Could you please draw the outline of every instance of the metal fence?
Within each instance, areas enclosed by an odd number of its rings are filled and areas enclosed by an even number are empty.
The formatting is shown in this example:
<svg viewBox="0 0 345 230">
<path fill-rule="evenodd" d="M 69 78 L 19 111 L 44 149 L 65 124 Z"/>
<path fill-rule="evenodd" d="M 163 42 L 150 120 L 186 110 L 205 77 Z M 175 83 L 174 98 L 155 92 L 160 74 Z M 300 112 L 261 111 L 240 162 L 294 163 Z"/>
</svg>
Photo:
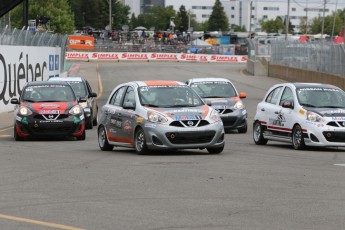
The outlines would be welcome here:
<svg viewBox="0 0 345 230">
<path fill-rule="evenodd" d="M 329 73 L 341 76 L 345 76 L 345 49 L 343 44 L 336 44 L 332 42 L 307 42 L 279 40 L 272 40 L 268 43 L 261 43 L 258 40 L 248 39 L 249 49 L 248 57 L 254 61 L 256 55 L 265 56 L 270 56 L 270 62 L 271 64 L 287 66 L 306 70 Z"/>
<path fill-rule="evenodd" d="M 11 29 L 7 27 L 3 28 L 0 28 L 0 45 L 5 45 L 26 46 L 30 46 L 53 47 L 61 47 L 61 63 L 64 67 L 64 60 L 66 49 L 67 39 L 67 35 L 63 35 L 46 32 L 35 32 L 28 30 L 24 29 L 24 28 L 20 30 L 15 28 L 16 29 Z"/>
</svg>

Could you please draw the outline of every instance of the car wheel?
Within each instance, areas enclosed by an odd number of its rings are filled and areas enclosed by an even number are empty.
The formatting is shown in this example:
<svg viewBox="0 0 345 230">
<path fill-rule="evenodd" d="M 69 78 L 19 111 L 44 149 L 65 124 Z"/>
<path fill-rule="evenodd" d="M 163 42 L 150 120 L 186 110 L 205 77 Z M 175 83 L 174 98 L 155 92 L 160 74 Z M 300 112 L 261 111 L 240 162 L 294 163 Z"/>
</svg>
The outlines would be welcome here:
<svg viewBox="0 0 345 230">
<path fill-rule="evenodd" d="M 142 128 L 138 128 L 135 134 L 135 148 L 137 153 L 141 155 L 144 154 L 146 154 L 148 151 L 148 147 L 147 149 L 145 134 L 143 129 Z"/>
<path fill-rule="evenodd" d="M 16 126 L 14 126 L 14 137 L 15 141 L 23 141 L 24 139 L 24 137 L 20 137 L 17 131 Z"/>
<path fill-rule="evenodd" d="M 247 133 L 247 122 L 246 122 L 244 127 L 238 129 L 238 133 Z"/>
<path fill-rule="evenodd" d="M 84 130 L 81 136 L 76 137 L 78 141 L 79 140 L 85 140 L 86 138 L 86 131 Z"/>
<path fill-rule="evenodd" d="M 253 137 L 255 144 L 259 145 L 263 145 L 267 144 L 267 142 L 268 140 L 263 137 L 263 132 L 262 125 L 258 122 L 260 121 L 256 121 L 253 126 Z"/>
<path fill-rule="evenodd" d="M 303 136 L 303 132 L 301 126 L 297 125 L 293 128 L 292 135 L 292 142 L 293 148 L 297 150 L 301 150 L 305 148 L 305 144 Z"/>
<path fill-rule="evenodd" d="M 98 125 L 98 108 L 96 111 L 96 115 L 94 119 L 93 120 L 93 125 L 96 126 Z"/>
<path fill-rule="evenodd" d="M 92 129 L 93 127 L 92 114 L 91 115 L 89 119 L 86 119 L 85 123 L 86 122 L 85 126 L 86 128 L 87 129 Z"/>
<path fill-rule="evenodd" d="M 223 146 L 215 148 L 207 148 L 207 151 L 211 154 L 217 154 L 221 153 L 224 149 L 224 144 Z"/>
<path fill-rule="evenodd" d="M 113 150 L 113 148 L 114 146 L 109 144 L 108 139 L 107 141 L 106 131 L 104 127 L 105 126 L 100 126 L 98 130 L 98 140 L 99 146 L 102 151 L 109 151 Z"/>
</svg>

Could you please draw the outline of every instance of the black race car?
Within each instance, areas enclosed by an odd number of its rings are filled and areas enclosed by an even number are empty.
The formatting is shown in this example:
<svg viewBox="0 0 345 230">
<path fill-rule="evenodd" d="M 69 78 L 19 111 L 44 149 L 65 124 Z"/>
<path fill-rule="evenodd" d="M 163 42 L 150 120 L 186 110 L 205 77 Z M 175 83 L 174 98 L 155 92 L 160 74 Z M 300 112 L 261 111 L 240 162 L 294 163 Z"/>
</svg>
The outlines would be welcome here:
<svg viewBox="0 0 345 230">
<path fill-rule="evenodd" d="M 15 122 L 14 127 L 14 137 L 16 141 L 21 141 L 28 137 L 75 137 L 79 140 L 85 140 L 85 118 L 83 110 L 78 103 L 85 101 L 85 99 L 79 99 L 82 101 L 77 101 L 77 98 L 71 86 L 65 82 L 53 82 L 42 81 L 38 82 L 29 82 L 24 86 L 19 99 L 15 98 L 11 99 L 11 103 L 16 105 L 14 113 Z"/>
</svg>

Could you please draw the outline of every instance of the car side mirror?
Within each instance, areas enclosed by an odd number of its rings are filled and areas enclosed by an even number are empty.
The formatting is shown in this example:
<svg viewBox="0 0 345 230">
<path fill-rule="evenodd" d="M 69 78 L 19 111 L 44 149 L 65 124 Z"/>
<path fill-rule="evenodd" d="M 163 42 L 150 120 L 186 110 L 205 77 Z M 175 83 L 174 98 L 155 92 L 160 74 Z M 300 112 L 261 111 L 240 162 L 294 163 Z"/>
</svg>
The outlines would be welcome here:
<svg viewBox="0 0 345 230">
<path fill-rule="evenodd" d="M 293 109 L 293 103 L 290 101 L 283 101 L 282 106 L 284 108 L 288 108 Z"/>
<path fill-rule="evenodd" d="M 90 97 L 97 97 L 97 93 L 93 92 L 90 94 Z"/>
<path fill-rule="evenodd" d="M 12 98 L 10 102 L 12 104 L 19 104 L 19 100 L 16 98 Z"/>
<path fill-rule="evenodd" d="M 135 106 L 133 102 L 127 101 L 129 102 L 124 102 L 123 107 L 125 109 L 130 109 L 135 110 Z"/>
<path fill-rule="evenodd" d="M 246 98 L 247 96 L 245 92 L 240 92 L 239 95 L 240 98 Z"/>
<path fill-rule="evenodd" d="M 78 104 L 79 103 L 87 102 L 87 98 L 83 98 L 81 97 L 79 98 L 78 98 L 77 102 L 78 100 Z"/>
</svg>

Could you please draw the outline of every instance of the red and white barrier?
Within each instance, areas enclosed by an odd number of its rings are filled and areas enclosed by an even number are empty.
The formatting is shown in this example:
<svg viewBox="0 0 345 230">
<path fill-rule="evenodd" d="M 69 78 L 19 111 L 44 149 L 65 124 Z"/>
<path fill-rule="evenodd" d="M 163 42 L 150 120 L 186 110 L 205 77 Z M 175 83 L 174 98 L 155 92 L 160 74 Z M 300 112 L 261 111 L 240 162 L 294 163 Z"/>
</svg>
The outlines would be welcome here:
<svg viewBox="0 0 345 230">
<path fill-rule="evenodd" d="M 96 61 L 113 61 L 117 62 L 122 61 L 166 61 L 189 62 L 202 62 L 225 63 L 246 63 L 247 59 L 247 55 L 220 55 L 204 54 L 168 53 L 147 53 L 113 52 L 66 52 L 66 60 L 73 60 Z"/>
</svg>

